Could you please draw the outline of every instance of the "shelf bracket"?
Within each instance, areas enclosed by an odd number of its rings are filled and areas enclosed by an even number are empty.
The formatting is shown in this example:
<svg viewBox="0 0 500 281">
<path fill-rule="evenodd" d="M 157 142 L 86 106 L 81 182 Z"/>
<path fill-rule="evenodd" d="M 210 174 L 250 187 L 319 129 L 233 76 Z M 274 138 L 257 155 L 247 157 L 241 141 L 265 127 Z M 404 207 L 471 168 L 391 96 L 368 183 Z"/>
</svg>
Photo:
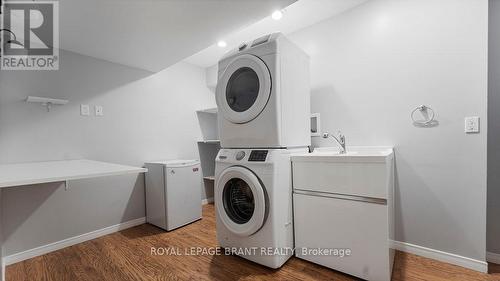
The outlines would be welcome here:
<svg viewBox="0 0 500 281">
<path fill-rule="evenodd" d="M 31 103 L 38 103 L 46 107 L 47 108 L 47 112 L 50 112 L 51 108 L 56 105 L 65 105 L 70 101 L 63 99 L 59 99 L 40 97 L 33 96 L 29 96 L 26 98 L 26 102 Z"/>
</svg>

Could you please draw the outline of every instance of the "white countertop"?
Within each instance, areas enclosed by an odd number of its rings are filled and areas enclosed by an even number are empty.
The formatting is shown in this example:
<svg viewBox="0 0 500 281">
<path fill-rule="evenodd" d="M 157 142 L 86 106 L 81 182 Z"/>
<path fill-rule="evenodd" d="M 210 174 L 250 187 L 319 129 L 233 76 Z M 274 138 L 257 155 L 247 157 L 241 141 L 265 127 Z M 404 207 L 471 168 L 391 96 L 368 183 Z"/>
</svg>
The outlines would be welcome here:
<svg viewBox="0 0 500 281">
<path fill-rule="evenodd" d="M 292 161 L 311 162 L 384 162 L 393 156 L 393 148 L 384 146 L 375 146 L 371 147 L 363 146 L 354 146 L 346 148 L 347 152 L 344 154 L 339 154 L 339 150 L 338 147 L 323 147 L 315 148 L 312 153 L 299 154 L 295 154 L 291 156 Z"/>
<path fill-rule="evenodd" d="M 147 172 L 147 169 L 143 168 L 82 159 L 83 160 L 70 160 L 58 161 L 38 162 L 11 164 L 0 165 L 0 188 L 7 187 L 54 182 L 109 176 L 128 174 L 143 173 Z"/>
</svg>

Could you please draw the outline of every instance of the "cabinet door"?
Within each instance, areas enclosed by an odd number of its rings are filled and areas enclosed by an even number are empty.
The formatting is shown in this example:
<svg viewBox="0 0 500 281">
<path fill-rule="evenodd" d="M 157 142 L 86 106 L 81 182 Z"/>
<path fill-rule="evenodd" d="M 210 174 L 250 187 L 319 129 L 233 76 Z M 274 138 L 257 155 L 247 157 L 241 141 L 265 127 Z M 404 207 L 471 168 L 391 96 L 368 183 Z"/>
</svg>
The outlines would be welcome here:
<svg viewBox="0 0 500 281">
<path fill-rule="evenodd" d="M 390 252 L 388 240 L 388 214 L 386 205 L 341 199 L 298 194 L 294 194 L 294 215 L 296 256 L 327 267 L 368 280 L 390 280 L 391 273 L 390 258 Z M 329 255 L 321 255 L 313 251 L 317 249 L 350 249 L 350 256 L 335 256 L 333 252 Z"/>
</svg>

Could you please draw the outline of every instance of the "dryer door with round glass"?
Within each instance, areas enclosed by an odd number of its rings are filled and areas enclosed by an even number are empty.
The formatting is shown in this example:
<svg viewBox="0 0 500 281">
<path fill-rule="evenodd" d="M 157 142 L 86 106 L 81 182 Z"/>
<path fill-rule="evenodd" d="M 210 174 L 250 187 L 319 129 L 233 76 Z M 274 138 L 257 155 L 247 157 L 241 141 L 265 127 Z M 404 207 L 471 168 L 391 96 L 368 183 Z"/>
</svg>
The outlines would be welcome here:
<svg viewBox="0 0 500 281">
<path fill-rule="evenodd" d="M 260 182 L 255 174 L 247 168 L 239 167 L 231 167 L 223 171 L 218 179 L 215 194 L 215 198 L 217 206 L 217 211 L 222 222 L 226 227 L 230 231 L 237 235 L 244 236 L 250 236 L 259 230 L 263 225 L 265 220 L 266 208 L 265 192 Z"/>
<path fill-rule="evenodd" d="M 227 67 L 218 82 L 216 92 L 216 99 L 219 110 L 223 117 L 231 122 L 240 124 L 249 122 L 257 117 L 265 109 L 271 93 L 271 78 L 270 73 L 266 65 L 260 58 L 248 54 L 244 54 L 234 59 Z"/>
</svg>

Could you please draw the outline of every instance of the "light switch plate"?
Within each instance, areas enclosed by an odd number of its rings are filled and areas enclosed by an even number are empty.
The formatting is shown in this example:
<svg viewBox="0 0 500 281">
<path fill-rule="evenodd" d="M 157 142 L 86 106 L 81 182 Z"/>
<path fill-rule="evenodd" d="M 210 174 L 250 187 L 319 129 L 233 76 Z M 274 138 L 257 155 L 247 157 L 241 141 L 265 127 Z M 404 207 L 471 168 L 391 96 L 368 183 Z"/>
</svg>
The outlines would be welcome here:
<svg viewBox="0 0 500 281">
<path fill-rule="evenodd" d="M 80 114 L 82 115 L 80 116 L 89 116 L 90 114 L 90 106 L 88 105 L 82 104 L 80 110 L 81 110 Z"/>
<path fill-rule="evenodd" d="M 95 116 L 104 116 L 103 107 L 103 106 L 96 105 L 95 108 Z"/>
<path fill-rule="evenodd" d="M 480 118 L 476 116 L 471 116 L 473 117 L 465 117 L 465 133 L 479 133 L 480 131 L 479 124 Z"/>
</svg>

